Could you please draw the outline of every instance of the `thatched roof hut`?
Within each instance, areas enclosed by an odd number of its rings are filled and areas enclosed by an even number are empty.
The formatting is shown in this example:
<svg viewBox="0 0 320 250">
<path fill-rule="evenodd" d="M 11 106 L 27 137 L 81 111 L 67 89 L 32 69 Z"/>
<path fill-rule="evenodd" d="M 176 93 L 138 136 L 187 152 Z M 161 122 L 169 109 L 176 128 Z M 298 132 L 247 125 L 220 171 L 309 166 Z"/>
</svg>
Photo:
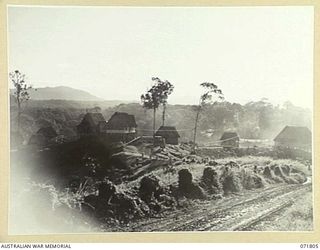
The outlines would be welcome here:
<svg viewBox="0 0 320 250">
<path fill-rule="evenodd" d="M 134 115 L 131 115 L 127 113 L 123 112 L 115 112 L 111 117 L 107 123 L 106 128 L 107 126 L 107 130 L 130 130 L 135 132 L 135 129 L 137 126 Z"/>
<path fill-rule="evenodd" d="M 238 134 L 236 133 L 238 132 L 232 132 L 228 131 L 223 133 L 220 139 L 221 142 L 221 146 L 225 148 L 237 148 L 239 147 L 239 143 L 240 139 Z"/>
<path fill-rule="evenodd" d="M 128 142 L 132 140 L 136 137 L 136 130 L 137 126 L 134 115 L 131 115 L 127 113 L 123 112 L 115 112 L 106 124 L 106 132 L 108 136 L 108 138 L 112 141 L 117 141 Z"/>
<path fill-rule="evenodd" d="M 84 135 L 95 134 L 102 132 L 106 124 L 106 121 L 101 113 L 86 113 L 81 122 L 77 127 L 77 130 L 80 135 Z"/>
<path fill-rule="evenodd" d="M 164 138 L 166 143 L 169 144 L 177 145 L 178 143 L 178 139 L 180 136 L 178 132 L 174 126 L 161 126 L 155 134 L 156 136 L 160 136 Z"/>
<path fill-rule="evenodd" d="M 310 130 L 306 127 L 298 126 L 287 126 L 274 138 L 275 146 L 279 146 L 293 148 L 307 149 L 311 149 L 312 139 L 312 134 Z"/>
</svg>

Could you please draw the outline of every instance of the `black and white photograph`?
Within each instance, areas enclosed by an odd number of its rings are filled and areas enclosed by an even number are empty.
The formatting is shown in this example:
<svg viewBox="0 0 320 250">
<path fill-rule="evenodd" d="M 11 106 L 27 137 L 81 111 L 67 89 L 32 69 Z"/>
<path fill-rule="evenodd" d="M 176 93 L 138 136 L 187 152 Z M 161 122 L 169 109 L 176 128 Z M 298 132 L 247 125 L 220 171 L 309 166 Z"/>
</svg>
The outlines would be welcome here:
<svg viewBox="0 0 320 250">
<path fill-rule="evenodd" d="M 174 6 L 73 6 L 7 5 L 8 91 L 9 100 L 10 174 L 8 221 L 9 235 L 29 235 L 128 232 L 314 232 L 314 176 L 313 138 L 314 72 L 314 6 L 206 6 L 198 7 Z"/>
</svg>

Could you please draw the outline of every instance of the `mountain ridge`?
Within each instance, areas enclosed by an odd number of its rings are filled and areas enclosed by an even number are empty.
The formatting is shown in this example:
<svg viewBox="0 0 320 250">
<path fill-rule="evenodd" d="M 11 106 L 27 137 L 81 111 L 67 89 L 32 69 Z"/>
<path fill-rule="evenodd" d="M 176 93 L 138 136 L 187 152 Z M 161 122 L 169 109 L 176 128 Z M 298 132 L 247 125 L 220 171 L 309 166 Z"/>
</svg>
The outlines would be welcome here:
<svg viewBox="0 0 320 250">
<path fill-rule="evenodd" d="M 93 95 L 90 93 L 86 91 L 78 89 L 65 86 L 58 86 L 54 87 L 45 87 L 33 88 L 28 91 L 30 96 L 30 99 L 37 100 L 60 100 L 81 101 L 104 101 L 104 99 Z M 15 89 L 10 89 L 10 94 L 13 94 L 14 90 Z"/>
</svg>

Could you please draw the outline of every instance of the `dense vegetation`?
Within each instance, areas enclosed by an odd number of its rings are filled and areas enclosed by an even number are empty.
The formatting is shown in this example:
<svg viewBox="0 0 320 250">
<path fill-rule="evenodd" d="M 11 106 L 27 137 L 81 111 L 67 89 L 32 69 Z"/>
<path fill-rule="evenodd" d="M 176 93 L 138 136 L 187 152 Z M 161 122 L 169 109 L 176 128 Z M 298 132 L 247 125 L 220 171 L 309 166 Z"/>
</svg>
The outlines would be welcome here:
<svg viewBox="0 0 320 250">
<path fill-rule="evenodd" d="M 219 139 L 224 130 L 236 130 L 239 134 L 241 138 L 254 139 L 273 139 L 286 125 L 305 126 L 311 128 L 312 115 L 310 110 L 297 107 L 288 102 L 281 106 L 275 106 L 264 100 L 257 102 L 252 102 L 242 105 L 236 103 L 224 102 L 206 106 L 200 119 L 198 132 L 199 142 L 211 142 Z M 76 136 L 76 125 L 79 124 L 84 114 L 98 105 L 106 120 L 116 111 L 127 112 L 134 115 L 138 126 L 138 131 L 139 135 L 145 134 L 152 135 L 153 113 L 151 110 L 145 110 L 139 103 L 121 104 L 115 106 L 103 105 L 103 103 L 66 101 L 61 100 L 39 101 L 29 101 L 21 116 L 22 135 L 27 142 L 30 136 L 43 126 L 51 125 L 56 129 L 58 133 L 70 138 Z M 167 105 L 166 110 L 166 125 L 175 126 L 179 131 L 182 141 L 190 141 L 193 137 L 193 126 L 195 119 L 195 106 L 189 105 Z M 13 101 L 11 104 L 11 127 L 12 131 L 16 131 L 17 109 Z M 156 127 L 161 125 L 162 112 L 157 112 Z"/>
</svg>

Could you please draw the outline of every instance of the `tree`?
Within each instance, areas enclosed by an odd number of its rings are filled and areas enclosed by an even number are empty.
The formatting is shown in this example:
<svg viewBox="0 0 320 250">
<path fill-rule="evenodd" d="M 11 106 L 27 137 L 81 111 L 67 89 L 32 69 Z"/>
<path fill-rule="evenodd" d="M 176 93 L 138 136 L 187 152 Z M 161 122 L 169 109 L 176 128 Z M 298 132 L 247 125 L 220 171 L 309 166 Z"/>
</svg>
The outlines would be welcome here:
<svg viewBox="0 0 320 250">
<path fill-rule="evenodd" d="M 195 108 L 196 114 L 195 124 L 194 129 L 193 148 L 193 153 L 195 153 L 195 148 L 197 131 L 198 123 L 201 111 L 202 111 L 204 106 L 207 104 L 212 102 L 212 97 L 214 96 L 218 97 L 218 99 L 222 100 L 224 99 L 222 91 L 218 87 L 218 86 L 213 83 L 205 82 L 203 83 L 201 83 L 200 86 L 204 88 L 204 93 L 200 96 L 199 103 Z"/>
<path fill-rule="evenodd" d="M 170 82 L 166 80 L 167 81 L 161 81 L 159 78 L 155 77 L 151 79 L 156 82 L 155 83 L 155 84 L 163 87 L 162 88 L 163 90 L 164 88 L 166 92 L 162 99 L 161 103 L 163 108 L 162 113 L 162 126 L 166 125 L 165 124 L 165 118 L 167 103 L 168 96 L 173 92 L 174 87 Z"/>
<path fill-rule="evenodd" d="M 14 93 L 14 97 L 18 107 L 17 123 L 18 131 L 19 134 L 20 130 L 20 123 L 21 115 L 23 111 L 22 108 L 22 104 L 26 102 L 30 99 L 29 92 L 29 91 L 32 87 L 27 85 L 25 82 L 25 74 L 22 74 L 19 70 L 15 70 L 15 71 L 9 73 L 9 77 L 14 86 L 15 90 Z"/>
<path fill-rule="evenodd" d="M 98 106 L 95 106 L 93 109 L 93 111 L 97 113 L 101 112 L 102 109 Z"/>
<path fill-rule="evenodd" d="M 160 107 L 158 106 L 163 105 L 164 108 L 167 103 L 168 96 L 172 93 L 174 86 L 168 81 L 162 81 L 158 78 L 156 77 L 152 77 L 153 85 L 145 94 L 141 95 L 141 101 L 144 108 L 153 110 L 153 143 L 155 146 L 155 137 L 156 115 L 156 110 Z M 165 111 L 163 114 L 163 124 L 164 122 Z"/>
</svg>

